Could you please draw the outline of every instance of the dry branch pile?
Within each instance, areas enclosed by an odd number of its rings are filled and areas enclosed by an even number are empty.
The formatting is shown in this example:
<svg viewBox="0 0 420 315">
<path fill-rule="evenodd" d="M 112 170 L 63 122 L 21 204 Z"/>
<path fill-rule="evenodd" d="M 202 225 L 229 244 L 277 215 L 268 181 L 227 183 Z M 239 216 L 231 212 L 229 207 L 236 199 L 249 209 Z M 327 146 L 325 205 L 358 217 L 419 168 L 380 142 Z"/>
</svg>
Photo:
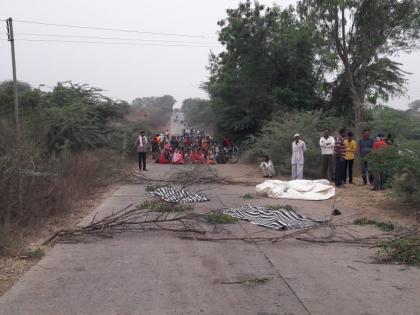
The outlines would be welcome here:
<svg viewBox="0 0 420 315">
<path fill-rule="evenodd" d="M 212 225 L 208 218 L 209 215 L 217 215 L 221 211 L 211 211 L 199 214 L 192 212 L 193 207 L 162 201 L 147 201 L 137 205 L 131 204 L 124 208 L 99 218 L 97 212 L 92 218 L 90 223 L 73 229 L 59 231 L 44 241 L 44 245 L 52 243 L 59 239 L 66 240 L 70 237 L 85 236 L 89 236 L 112 237 L 114 233 L 129 232 L 164 231 L 191 233 L 199 234 L 203 235 L 210 231 L 206 226 Z"/>
</svg>

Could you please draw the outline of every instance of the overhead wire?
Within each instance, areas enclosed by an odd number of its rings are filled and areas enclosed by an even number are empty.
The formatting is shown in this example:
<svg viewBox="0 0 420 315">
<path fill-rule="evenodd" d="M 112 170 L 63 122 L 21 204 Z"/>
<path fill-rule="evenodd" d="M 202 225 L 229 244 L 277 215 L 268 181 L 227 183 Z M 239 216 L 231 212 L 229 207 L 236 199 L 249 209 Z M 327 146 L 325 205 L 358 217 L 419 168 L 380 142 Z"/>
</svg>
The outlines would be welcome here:
<svg viewBox="0 0 420 315">
<path fill-rule="evenodd" d="M 65 24 L 61 24 L 42 22 L 25 20 L 15 19 L 13 21 L 15 22 L 32 24 L 50 26 L 67 28 L 86 29 L 119 32 L 131 33 L 146 34 L 152 35 L 171 36 L 183 37 L 202 38 L 214 38 L 214 36 L 196 35 L 194 34 L 176 33 L 154 32 L 148 31 L 133 30 L 117 28 L 109 28 L 90 26 L 73 25 Z"/>
<path fill-rule="evenodd" d="M 203 48 L 216 48 L 219 46 L 198 45 L 176 44 L 167 44 L 147 43 L 143 43 L 121 42 L 115 42 L 93 41 L 77 41 L 71 40 L 39 39 L 33 39 L 21 38 L 15 37 L 15 40 L 21 41 L 36 42 L 43 42 L 70 43 L 93 44 L 117 45 L 121 45 L 142 46 L 146 46 L 169 47 L 180 47 Z"/>
<path fill-rule="evenodd" d="M 18 32 L 20 33 L 15 33 L 15 36 L 23 35 L 24 36 L 30 36 L 53 37 L 76 38 L 96 39 L 107 40 L 118 40 L 129 41 L 160 42 L 167 43 L 190 44 L 195 44 L 212 45 L 216 45 L 220 44 L 217 42 L 209 43 L 211 42 L 188 41 L 171 40 L 157 39 L 130 38 L 114 37 L 91 36 L 77 35 L 52 34 L 38 33 L 22 33 Z"/>
</svg>

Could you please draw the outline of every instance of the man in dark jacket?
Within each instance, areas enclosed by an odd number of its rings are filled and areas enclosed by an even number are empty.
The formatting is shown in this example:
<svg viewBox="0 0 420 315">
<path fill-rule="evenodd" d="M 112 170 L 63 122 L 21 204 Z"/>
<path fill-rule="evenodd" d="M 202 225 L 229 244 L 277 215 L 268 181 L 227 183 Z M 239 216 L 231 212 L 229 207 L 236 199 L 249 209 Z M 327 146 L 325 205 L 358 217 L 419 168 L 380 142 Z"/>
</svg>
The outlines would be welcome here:
<svg viewBox="0 0 420 315">
<path fill-rule="evenodd" d="M 367 183 L 367 174 L 369 179 L 370 184 L 373 184 L 373 176 L 369 170 L 369 166 L 367 158 L 367 155 L 372 151 L 374 144 L 374 140 L 370 138 L 371 134 L 371 130 L 369 129 L 365 129 L 363 133 L 363 138 L 359 140 L 358 146 L 359 150 L 359 155 L 360 159 L 362 176 L 364 185 L 368 184 Z"/>
</svg>

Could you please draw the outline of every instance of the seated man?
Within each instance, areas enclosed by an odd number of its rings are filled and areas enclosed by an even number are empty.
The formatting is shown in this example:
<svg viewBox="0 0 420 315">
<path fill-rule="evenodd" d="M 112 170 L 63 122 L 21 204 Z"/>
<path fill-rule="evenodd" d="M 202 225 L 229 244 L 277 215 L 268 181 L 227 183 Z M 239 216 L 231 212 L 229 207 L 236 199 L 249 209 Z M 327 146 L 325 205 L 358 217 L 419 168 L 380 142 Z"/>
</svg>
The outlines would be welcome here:
<svg viewBox="0 0 420 315">
<path fill-rule="evenodd" d="M 270 178 L 275 175 L 275 171 L 273 163 L 266 154 L 263 161 L 260 165 L 260 167 L 263 173 L 264 177 L 268 177 Z"/>
</svg>

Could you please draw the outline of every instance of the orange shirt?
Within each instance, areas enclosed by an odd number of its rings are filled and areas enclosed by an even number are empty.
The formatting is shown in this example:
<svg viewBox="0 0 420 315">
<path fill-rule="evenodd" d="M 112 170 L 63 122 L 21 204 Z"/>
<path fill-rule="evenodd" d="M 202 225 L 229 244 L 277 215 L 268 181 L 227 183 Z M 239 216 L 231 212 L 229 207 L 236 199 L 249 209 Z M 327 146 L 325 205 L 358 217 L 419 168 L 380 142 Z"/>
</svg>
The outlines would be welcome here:
<svg viewBox="0 0 420 315">
<path fill-rule="evenodd" d="M 373 149 L 380 149 L 388 147 L 388 144 L 383 140 L 378 140 L 380 141 L 376 141 L 373 146 Z"/>
</svg>

